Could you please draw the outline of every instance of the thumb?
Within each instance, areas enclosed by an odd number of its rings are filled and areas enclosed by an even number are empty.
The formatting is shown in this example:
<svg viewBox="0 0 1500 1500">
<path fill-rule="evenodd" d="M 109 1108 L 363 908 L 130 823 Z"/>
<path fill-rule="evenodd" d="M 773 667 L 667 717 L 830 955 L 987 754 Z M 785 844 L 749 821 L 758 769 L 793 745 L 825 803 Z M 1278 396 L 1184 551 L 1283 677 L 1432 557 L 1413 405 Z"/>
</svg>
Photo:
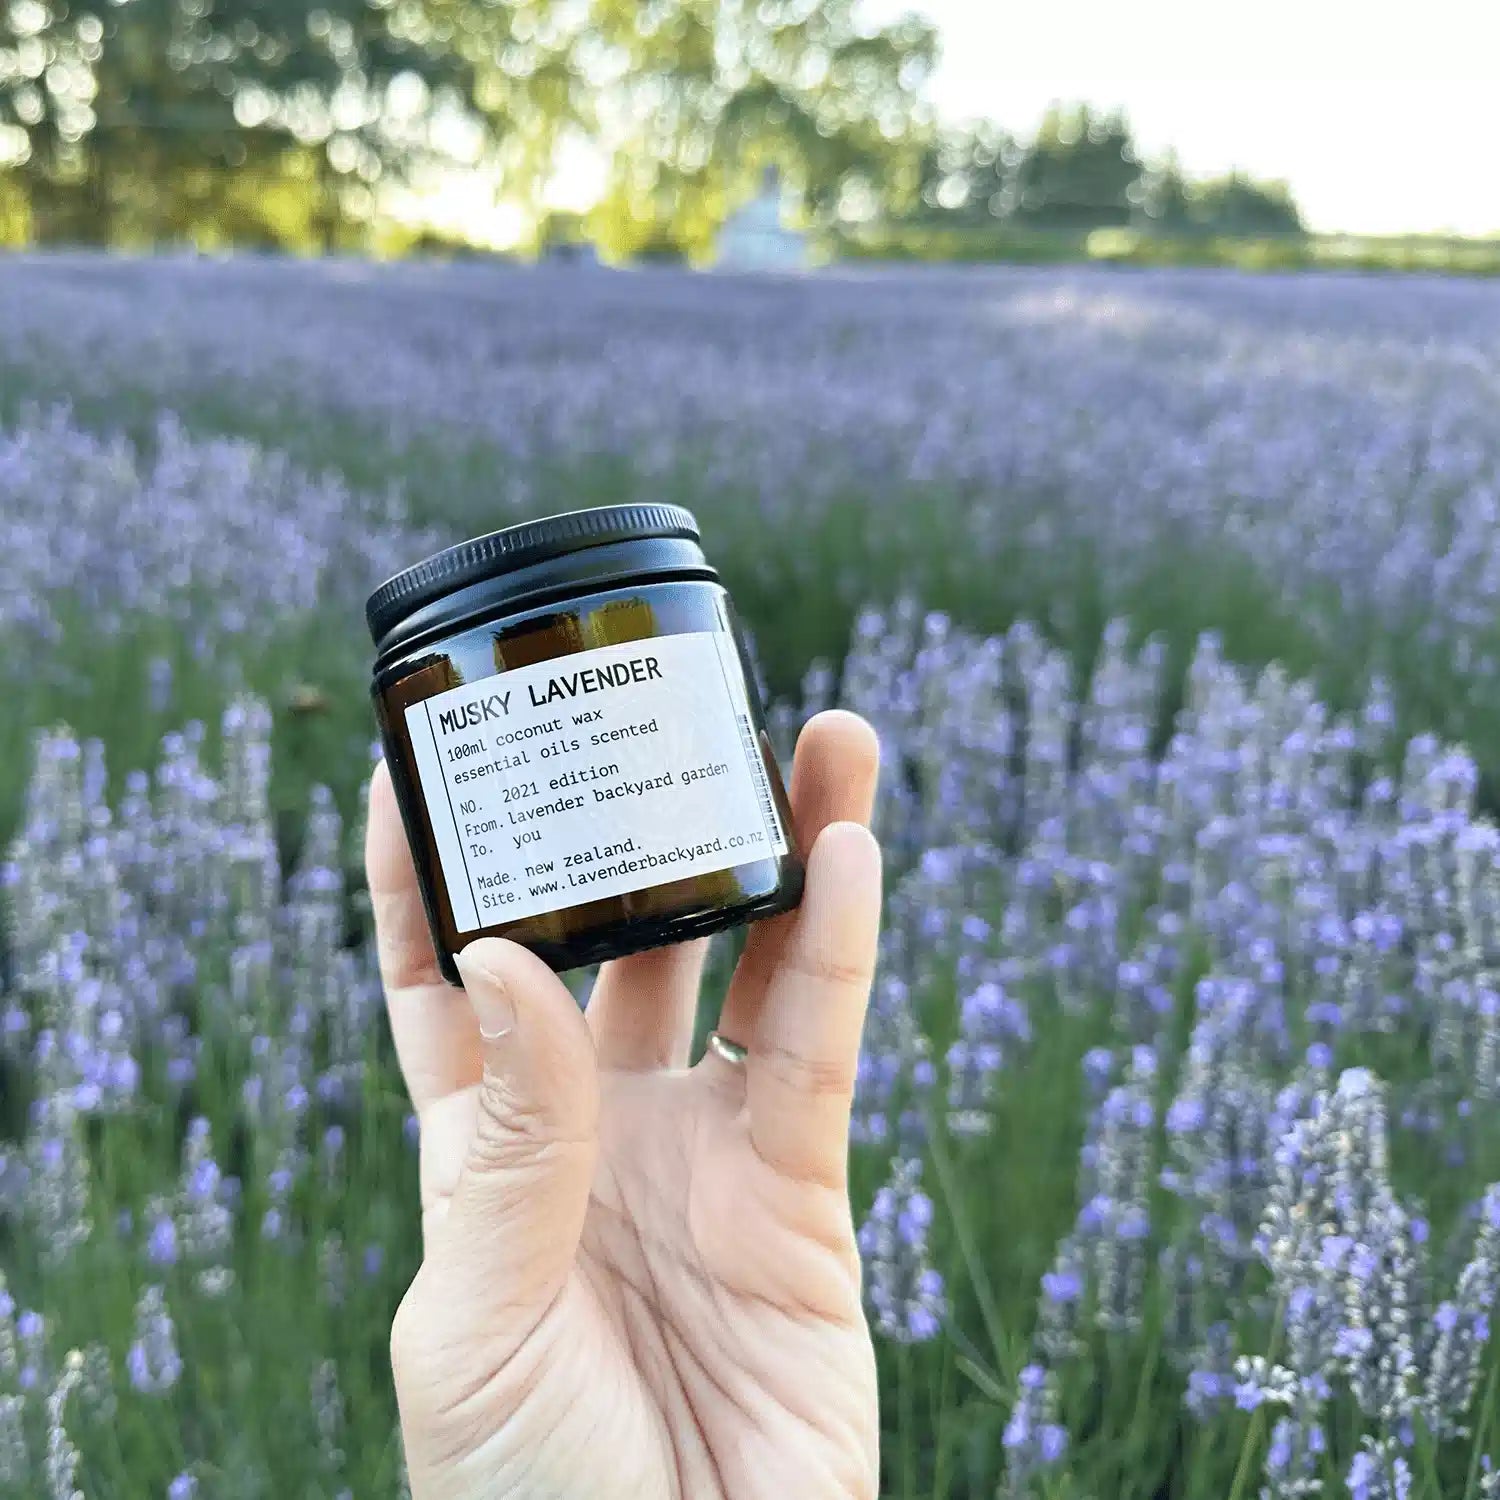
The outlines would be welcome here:
<svg viewBox="0 0 1500 1500">
<path fill-rule="evenodd" d="M 574 996 L 539 958 L 517 945 L 497 938 L 474 941 L 456 959 L 478 1022 L 484 1057 L 475 1130 L 435 1252 L 450 1293 L 477 1318 L 494 1317 L 507 1326 L 493 1331 L 523 1338 L 562 1289 L 579 1246 L 595 1169 L 599 1104 L 598 1072 L 590 1033 Z"/>
</svg>

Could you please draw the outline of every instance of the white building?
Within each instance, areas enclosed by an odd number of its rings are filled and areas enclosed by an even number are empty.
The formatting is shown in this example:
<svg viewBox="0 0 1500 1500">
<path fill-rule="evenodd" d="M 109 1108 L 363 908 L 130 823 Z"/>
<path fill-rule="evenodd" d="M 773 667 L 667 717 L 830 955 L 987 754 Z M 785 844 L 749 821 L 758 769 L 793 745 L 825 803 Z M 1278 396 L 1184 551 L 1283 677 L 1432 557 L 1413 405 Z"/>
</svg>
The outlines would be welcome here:
<svg viewBox="0 0 1500 1500">
<path fill-rule="evenodd" d="M 808 264 L 808 248 L 806 235 L 787 227 L 779 173 L 774 166 L 764 172 L 760 193 L 729 216 L 720 230 L 715 249 L 715 266 L 720 269 L 746 271 L 795 271 L 805 269 Z"/>
</svg>

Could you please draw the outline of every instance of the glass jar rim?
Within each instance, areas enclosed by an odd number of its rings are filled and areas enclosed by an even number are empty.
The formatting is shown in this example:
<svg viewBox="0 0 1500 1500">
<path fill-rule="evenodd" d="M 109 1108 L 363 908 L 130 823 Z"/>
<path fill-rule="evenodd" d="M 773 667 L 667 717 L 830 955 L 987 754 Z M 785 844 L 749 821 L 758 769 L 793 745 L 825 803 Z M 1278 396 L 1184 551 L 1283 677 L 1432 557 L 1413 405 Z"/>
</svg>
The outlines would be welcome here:
<svg viewBox="0 0 1500 1500">
<path fill-rule="evenodd" d="M 365 611 L 377 653 L 376 669 L 420 643 L 451 633 L 477 618 L 526 610 L 552 600 L 570 598 L 640 581 L 695 578 L 718 581 L 699 544 L 697 522 L 689 511 L 673 505 L 627 505 L 566 513 L 482 536 L 444 550 L 393 577 L 370 597 Z"/>
<path fill-rule="evenodd" d="M 393 575 L 372 592 L 366 604 L 366 620 L 377 647 L 385 644 L 401 623 L 441 599 L 482 582 L 499 579 L 587 549 L 619 543 L 682 540 L 697 544 L 701 534 L 692 512 L 672 504 L 627 504 L 571 511 L 497 530 L 450 546 Z"/>
</svg>

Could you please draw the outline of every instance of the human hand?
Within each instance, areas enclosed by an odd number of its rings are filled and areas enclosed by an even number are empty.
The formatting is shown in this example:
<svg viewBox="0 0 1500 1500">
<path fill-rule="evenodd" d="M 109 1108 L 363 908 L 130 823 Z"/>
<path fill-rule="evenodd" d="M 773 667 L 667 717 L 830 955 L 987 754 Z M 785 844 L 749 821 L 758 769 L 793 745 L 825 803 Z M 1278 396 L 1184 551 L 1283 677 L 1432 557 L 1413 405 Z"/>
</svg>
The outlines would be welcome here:
<svg viewBox="0 0 1500 1500">
<path fill-rule="evenodd" d="M 800 848 L 810 851 L 801 909 L 753 928 L 724 1003 L 718 1030 L 750 1049 L 744 1064 L 711 1053 L 687 1067 L 706 943 L 651 951 L 605 965 L 585 1012 L 543 962 L 514 943 L 479 939 L 458 956 L 467 991 L 447 986 L 438 970 L 387 770 L 379 767 L 371 791 L 367 862 L 389 1013 L 401 1065 L 420 1124 L 424 1261 L 395 1318 L 391 1352 L 414 1497 L 430 1500 L 872 1500 L 879 1484 L 875 1360 L 860 1300 L 860 1275 L 846 1182 L 847 1132 L 859 1041 L 875 959 L 880 897 L 880 853 L 868 829 L 878 755 L 873 731 L 853 715 L 829 712 L 810 721 L 798 744 L 790 792 Z"/>
</svg>

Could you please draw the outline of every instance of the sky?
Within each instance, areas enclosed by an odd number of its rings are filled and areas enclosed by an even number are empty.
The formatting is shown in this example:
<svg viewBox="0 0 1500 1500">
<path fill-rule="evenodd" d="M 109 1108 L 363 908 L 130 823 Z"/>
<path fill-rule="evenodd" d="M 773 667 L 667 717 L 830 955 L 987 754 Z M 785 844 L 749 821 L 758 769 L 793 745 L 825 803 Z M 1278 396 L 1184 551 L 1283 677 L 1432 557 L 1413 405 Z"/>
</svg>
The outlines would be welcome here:
<svg viewBox="0 0 1500 1500">
<path fill-rule="evenodd" d="M 1368 233 L 1500 233 L 1500 0 L 1258 0 L 1252 5 L 1189 0 L 867 0 L 869 13 L 881 18 L 914 8 L 938 25 L 945 56 L 928 92 L 939 115 L 954 122 L 983 115 L 1022 135 L 1033 129 L 1051 100 L 1080 101 L 1124 108 L 1147 155 L 1175 147 L 1189 172 L 1214 175 L 1236 166 L 1258 176 L 1287 179 L 1313 230 Z"/>
</svg>

